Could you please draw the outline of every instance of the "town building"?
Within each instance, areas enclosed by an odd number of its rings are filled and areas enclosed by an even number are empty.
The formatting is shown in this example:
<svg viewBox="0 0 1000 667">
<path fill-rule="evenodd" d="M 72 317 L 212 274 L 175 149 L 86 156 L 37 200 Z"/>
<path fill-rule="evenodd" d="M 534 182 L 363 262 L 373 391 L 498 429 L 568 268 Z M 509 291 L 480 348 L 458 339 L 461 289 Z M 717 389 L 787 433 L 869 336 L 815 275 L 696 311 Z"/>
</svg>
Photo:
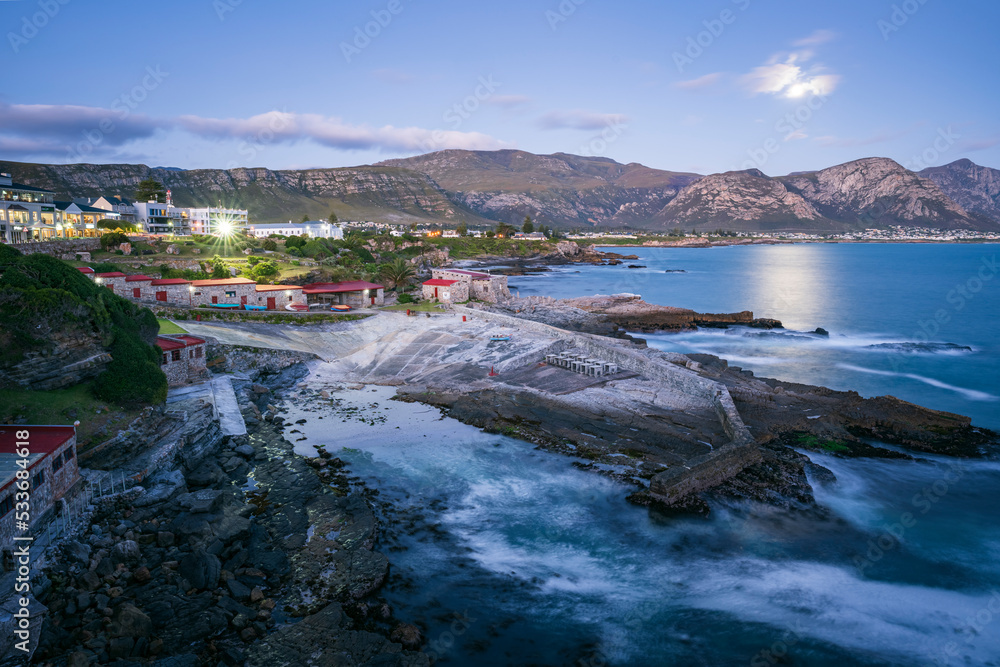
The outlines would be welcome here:
<svg viewBox="0 0 1000 667">
<path fill-rule="evenodd" d="M 37 240 L 49 240 L 59 236 L 56 225 L 60 220 L 54 202 L 54 192 L 47 190 L 13 182 L 10 173 L 0 173 L 0 238 L 7 243 L 20 243 Z"/>
<path fill-rule="evenodd" d="M 337 225 L 321 221 L 310 221 L 301 223 L 253 224 L 248 226 L 248 234 L 258 238 L 265 238 L 271 235 L 290 236 L 300 236 L 305 235 L 312 238 L 344 239 L 344 233 L 343 228 Z"/>
<path fill-rule="evenodd" d="M 180 279 L 160 279 L 151 281 L 149 288 L 154 300 L 165 305 L 190 306 L 192 302 L 192 293 L 193 289 L 191 281 Z"/>
<path fill-rule="evenodd" d="M 507 276 L 501 275 L 493 275 L 486 273 L 456 269 L 436 268 L 432 270 L 432 279 L 447 281 L 456 281 L 466 284 L 468 291 L 466 299 L 471 299 L 495 303 L 511 298 L 507 283 Z"/>
<path fill-rule="evenodd" d="M 131 201 L 120 196 L 104 196 L 96 198 L 76 198 L 72 201 L 77 204 L 84 205 L 97 209 L 104 210 L 106 219 L 119 220 L 130 223 L 135 221 L 135 208 Z"/>
<path fill-rule="evenodd" d="M 206 340 L 188 335 L 178 335 L 176 336 L 158 336 L 156 344 L 161 351 L 161 368 L 167 377 L 169 386 L 178 386 L 205 379 L 208 374 L 206 364 Z"/>
<path fill-rule="evenodd" d="M 203 208 L 186 208 L 188 219 L 192 233 L 210 235 L 227 235 L 235 232 L 239 233 L 246 230 L 248 223 L 248 210 L 239 209 L 207 207 Z"/>
<path fill-rule="evenodd" d="M 90 206 L 73 202 L 55 201 L 54 203 L 59 214 L 56 224 L 57 230 L 63 230 L 61 236 L 98 237 L 105 232 L 97 228 L 97 224 L 100 220 L 108 219 L 108 211 Z"/>
<path fill-rule="evenodd" d="M 287 285 L 256 285 L 257 305 L 265 306 L 269 310 L 285 309 L 289 305 L 295 303 L 305 304 L 305 298 L 303 294 L 303 288 L 299 286 Z"/>
<path fill-rule="evenodd" d="M 128 276 L 124 273 L 120 272 L 108 272 L 104 273 L 98 273 L 94 275 L 94 282 L 111 290 L 116 294 L 120 296 L 127 296 L 126 285 Z"/>
<path fill-rule="evenodd" d="M 48 518 L 64 496 L 79 482 L 80 478 L 76 454 L 76 426 L 4 425 L 0 426 L 0 547 L 3 551 L 3 562 L 8 564 L 15 537 L 25 533 L 17 528 L 17 492 L 30 491 L 30 527 Z M 23 460 L 27 460 L 28 480 L 19 480 L 18 476 Z M 19 488 L 20 481 L 27 481 L 26 489 Z"/>
<path fill-rule="evenodd" d="M 148 276 L 137 274 L 132 275 L 128 275 L 125 280 L 125 289 L 124 296 L 137 300 L 154 300 L 154 296 L 151 285 L 154 279 Z"/>
<path fill-rule="evenodd" d="M 384 286 L 364 281 L 353 281 L 338 283 L 316 283 L 303 286 L 303 293 L 310 305 L 319 304 L 324 306 L 343 305 L 358 307 L 380 306 L 384 304 Z"/>
<path fill-rule="evenodd" d="M 256 281 L 246 278 L 233 277 L 235 278 L 199 280 L 191 281 L 191 304 L 196 306 L 222 304 L 255 305 L 257 301 Z"/>
<path fill-rule="evenodd" d="M 151 201 L 143 203 L 136 202 L 134 205 L 136 225 L 141 225 L 143 230 L 152 234 L 170 234 L 185 235 L 190 234 L 191 230 L 187 209 L 178 208 L 168 203 L 160 203 Z"/>
<path fill-rule="evenodd" d="M 469 291 L 470 283 L 464 281 L 443 279 L 432 279 L 422 283 L 422 295 L 425 300 L 435 300 L 445 303 L 461 303 L 469 300 Z"/>
</svg>

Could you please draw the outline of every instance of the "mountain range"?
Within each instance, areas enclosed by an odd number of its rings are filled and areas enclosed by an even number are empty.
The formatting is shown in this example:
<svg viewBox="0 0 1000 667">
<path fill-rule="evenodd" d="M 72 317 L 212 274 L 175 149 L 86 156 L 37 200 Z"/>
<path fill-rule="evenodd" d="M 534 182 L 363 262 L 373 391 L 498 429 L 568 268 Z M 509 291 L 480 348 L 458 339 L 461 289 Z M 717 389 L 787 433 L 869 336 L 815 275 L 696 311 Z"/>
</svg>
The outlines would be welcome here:
<svg viewBox="0 0 1000 667">
<path fill-rule="evenodd" d="M 771 177 L 756 169 L 707 175 L 659 170 L 639 164 L 622 164 L 610 159 L 563 154 L 539 155 L 517 150 L 487 151 L 448 150 L 358 167 L 294 170 L 256 168 L 183 170 L 123 164 L 99 165 L 84 164 L 50 165 L 0 161 L 0 171 L 12 173 L 16 181 L 53 190 L 63 199 L 118 194 L 129 198 L 140 180 L 152 177 L 170 189 L 179 206 L 228 206 L 246 208 L 255 223 L 326 217 L 333 210 L 341 220 L 373 220 L 397 224 L 426 223 L 492 225 L 500 221 L 518 224 L 529 214 L 538 222 L 560 228 L 636 228 L 657 231 L 700 228 L 745 231 L 842 231 L 898 224 L 945 229 L 1000 230 L 1000 171 L 963 160 L 913 173 L 889 158 L 865 158 L 817 171 Z"/>
</svg>

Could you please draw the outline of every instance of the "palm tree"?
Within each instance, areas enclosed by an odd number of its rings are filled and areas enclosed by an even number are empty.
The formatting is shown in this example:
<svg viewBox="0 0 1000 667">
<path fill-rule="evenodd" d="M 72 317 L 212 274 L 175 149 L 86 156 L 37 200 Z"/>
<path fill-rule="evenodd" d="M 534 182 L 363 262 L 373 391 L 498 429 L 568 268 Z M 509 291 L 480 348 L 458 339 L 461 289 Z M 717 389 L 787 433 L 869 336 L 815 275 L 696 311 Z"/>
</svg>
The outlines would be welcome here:
<svg viewBox="0 0 1000 667">
<path fill-rule="evenodd" d="M 393 288 L 398 289 L 399 286 L 406 285 L 415 274 L 415 270 L 413 266 L 403 258 L 397 258 L 389 263 L 381 265 L 379 271 L 381 276 L 387 281 L 392 283 Z"/>
<path fill-rule="evenodd" d="M 355 250 L 365 245 L 365 239 L 360 235 L 354 232 L 351 232 L 344 236 L 344 238 L 340 241 L 340 245 L 344 248 L 350 250 Z"/>
</svg>

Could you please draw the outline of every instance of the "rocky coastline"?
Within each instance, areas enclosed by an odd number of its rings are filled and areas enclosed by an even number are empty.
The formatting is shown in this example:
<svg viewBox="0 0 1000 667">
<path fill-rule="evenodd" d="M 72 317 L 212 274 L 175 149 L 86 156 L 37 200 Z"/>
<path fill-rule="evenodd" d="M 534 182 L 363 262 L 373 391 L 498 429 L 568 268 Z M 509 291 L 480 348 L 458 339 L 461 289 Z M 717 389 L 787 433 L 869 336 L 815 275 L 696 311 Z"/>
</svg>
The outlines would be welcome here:
<svg viewBox="0 0 1000 667">
<path fill-rule="evenodd" d="M 282 434 L 281 395 L 308 374 L 302 362 L 271 372 L 251 372 L 255 379 L 239 381 L 239 405 L 248 429 L 247 436 L 210 435 L 194 455 L 180 456 L 148 480 L 98 507 L 88 525 L 64 545 L 35 586 L 46 609 L 34 662 L 77 667 L 94 664 L 185 666 L 206 665 L 308 665 L 318 650 L 325 656 L 319 664 L 335 664 L 334 656 L 354 656 L 352 664 L 427 665 L 419 629 L 394 618 L 391 607 L 376 596 L 388 573 L 388 559 L 376 550 L 380 526 L 371 505 L 372 492 L 345 470 L 342 462 L 320 448 L 314 458 L 299 457 Z M 204 423 L 193 420 L 189 440 L 206 432 Z M 249 350 L 233 350 L 238 364 L 255 356 Z"/>
</svg>

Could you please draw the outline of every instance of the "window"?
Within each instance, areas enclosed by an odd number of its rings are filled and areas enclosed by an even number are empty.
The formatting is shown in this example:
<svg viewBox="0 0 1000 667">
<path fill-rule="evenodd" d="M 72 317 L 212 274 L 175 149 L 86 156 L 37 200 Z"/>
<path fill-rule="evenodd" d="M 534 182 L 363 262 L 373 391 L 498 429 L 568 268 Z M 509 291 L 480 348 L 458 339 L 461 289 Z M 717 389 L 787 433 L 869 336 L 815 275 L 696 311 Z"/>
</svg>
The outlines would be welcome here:
<svg viewBox="0 0 1000 667">
<path fill-rule="evenodd" d="M 161 366 L 162 365 L 166 365 L 168 362 L 167 356 L 165 352 L 162 356 Z"/>
<path fill-rule="evenodd" d="M 199 347 L 195 347 L 195 358 L 201 358 L 203 355 L 203 348 Z"/>
<path fill-rule="evenodd" d="M 234 291 L 226 291 L 225 294 L 228 297 L 234 297 L 236 296 L 236 292 Z"/>
<path fill-rule="evenodd" d="M 202 292 L 198 291 L 196 291 L 195 293 L 194 291 L 194 296 L 201 296 Z"/>
<path fill-rule="evenodd" d="M 64 459 L 67 463 L 74 458 L 74 448 L 70 445 L 65 451 L 63 455 Z"/>
<path fill-rule="evenodd" d="M 63 465 L 63 459 L 61 455 L 54 458 L 52 466 L 53 474 L 59 471 Z"/>
<path fill-rule="evenodd" d="M 14 494 L 8 494 L 0 503 L 0 517 L 4 516 L 14 508 Z"/>
<path fill-rule="evenodd" d="M 32 483 L 32 488 L 37 489 L 45 483 L 45 478 L 44 469 L 36 474 L 33 478 Z"/>
<path fill-rule="evenodd" d="M 173 350 L 171 353 L 171 357 L 172 361 L 178 361 L 181 359 L 181 355 L 180 350 Z"/>
</svg>

